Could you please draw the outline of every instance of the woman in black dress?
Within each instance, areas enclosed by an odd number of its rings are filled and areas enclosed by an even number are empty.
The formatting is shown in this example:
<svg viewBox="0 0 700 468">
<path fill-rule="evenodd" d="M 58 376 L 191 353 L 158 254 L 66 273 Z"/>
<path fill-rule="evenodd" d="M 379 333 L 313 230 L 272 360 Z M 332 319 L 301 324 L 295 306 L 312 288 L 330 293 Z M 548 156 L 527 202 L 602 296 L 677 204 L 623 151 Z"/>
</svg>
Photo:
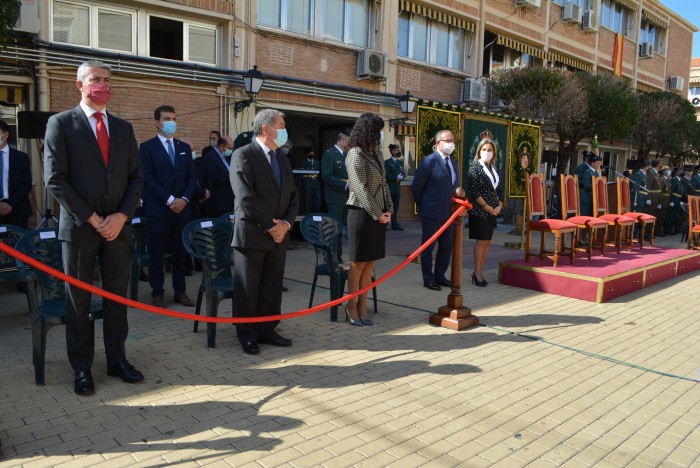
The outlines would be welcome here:
<svg viewBox="0 0 700 468">
<path fill-rule="evenodd" d="M 351 264 L 348 274 L 348 292 L 352 294 L 370 284 L 375 261 L 385 257 L 385 246 L 386 224 L 391 221 L 392 203 L 388 186 L 386 182 L 384 163 L 379 147 L 383 139 L 384 120 L 379 116 L 370 112 L 361 115 L 353 128 L 348 146 L 349 150 L 345 162 L 348 175 L 349 197 L 347 202 L 348 208 L 349 253 Z M 346 306 L 346 315 L 353 326 L 373 325 L 367 314 L 366 304 L 367 300 L 367 292 L 349 300 Z"/>
<path fill-rule="evenodd" d="M 474 271 L 472 275 L 472 283 L 483 288 L 488 284 L 483 276 L 483 269 L 488 249 L 496 223 L 496 218 L 501 212 L 503 205 L 503 192 L 499 177 L 496 161 L 496 144 L 492 139 L 484 138 L 479 143 L 474 160 L 469 169 L 468 176 L 468 184 L 470 195 L 470 199 L 476 202 L 474 207 L 469 213 L 469 238 L 476 240 L 474 251 Z"/>
</svg>

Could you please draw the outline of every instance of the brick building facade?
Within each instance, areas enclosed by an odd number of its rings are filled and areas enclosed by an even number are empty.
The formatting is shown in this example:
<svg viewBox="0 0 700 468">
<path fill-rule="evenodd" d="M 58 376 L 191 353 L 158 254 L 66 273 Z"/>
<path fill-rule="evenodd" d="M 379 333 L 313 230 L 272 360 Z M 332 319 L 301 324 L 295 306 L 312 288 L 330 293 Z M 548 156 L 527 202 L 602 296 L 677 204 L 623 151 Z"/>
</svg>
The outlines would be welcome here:
<svg viewBox="0 0 700 468">
<path fill-rule="evenodd" d="M 16 125 L 18 111 L 62 111 L 75 105 L 79 97 L 74 83 L 77 64 L 94 57 L 113 65 L 114 96 L 109 110 L 133 122 L 139 143 L 155 134 L 151 113 L 157 105 L 168 103 L 178 110 L 178 136 L 192 139 L 198 151 L 207 144 L 211 128 L 234 135 L 249 129 L 255 110 L 271 106 L 287 113 L 289 133 L 295 145 L 293 159 L 299 160 L 309 146 L 318 154 L 331 145 L 338 130 L 350 126 L 362 112 L 377 112 L 388 120 L 402 116 L 395 96 L 408 92 L 420 99 L 452 103 L 470 100 L 464 93 L 465 80 L 478 79 L 505 67 L 548 66 L 571 70 L 612 71 L 615 37 L 622 35 L 622 73 L 638 91 L 672 90 L 684 95 L 690 91 L 689 65 L 693 33 L 698 29 L 656 0 L 422 0 L 305 0 L 294 2 L 285 0 L 127 0 L 40 0 L 25 2 L 19 24 L 19 39 L 0 51 L 0 96 L 14 96 L 0 106 L 1 117 Z M 246 98 L 240 77 L 255 64 L 267 79 L 254 104 L 236 113 L 234 104 Z M 410 176 L 415 169 L 414 141 L 410 124 L 391 130 L 387 124 L 385 144 L 400 143 L 406 155 L 406 173 Z M 610 165 L 621 166 L 631 155 L 629 145 L 612 143 L 601 147 Z M 42 181 L 38 145 L 27 139 L 19 139 L 17 146 L 33 154 L 34 183 Z M 411 215 L 410 190 L 405 186 L 401 217 Z M 488 99 L 469 103 L 486 108 L 491 104 Z M 544 141 L 542 147 L 554 146 L 557 142 Z"/>
</svg>

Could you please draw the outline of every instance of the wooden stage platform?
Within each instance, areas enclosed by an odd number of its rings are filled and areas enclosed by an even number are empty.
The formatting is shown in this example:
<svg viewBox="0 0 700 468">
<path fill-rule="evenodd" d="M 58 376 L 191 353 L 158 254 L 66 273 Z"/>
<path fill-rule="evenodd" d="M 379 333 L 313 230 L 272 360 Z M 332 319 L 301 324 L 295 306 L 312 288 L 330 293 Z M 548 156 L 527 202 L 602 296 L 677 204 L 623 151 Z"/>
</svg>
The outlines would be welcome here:
<svg viewBox="0 0 700 468">
<path fill-rule="evenodd" d="M 700 269 L 700 251 L 645 246 L 642 250 L 636 248 L 629 252 L 624 251 L 619 255 L 611 248 L 604 257 L 595 254 L 589 262 L 585 255 L 577 255 L 573 265 L 568 264 L 568 257 L 560 257 L 558 268 L 552 268 L 552 261 L 546 258 L 541 260 L 536 256 L 532 256 L 528 264 L 523 259 L 503 262 L 499 264 L 499 283 L 592 302 L 601 303 L 644 288 Z"/>
</svg>

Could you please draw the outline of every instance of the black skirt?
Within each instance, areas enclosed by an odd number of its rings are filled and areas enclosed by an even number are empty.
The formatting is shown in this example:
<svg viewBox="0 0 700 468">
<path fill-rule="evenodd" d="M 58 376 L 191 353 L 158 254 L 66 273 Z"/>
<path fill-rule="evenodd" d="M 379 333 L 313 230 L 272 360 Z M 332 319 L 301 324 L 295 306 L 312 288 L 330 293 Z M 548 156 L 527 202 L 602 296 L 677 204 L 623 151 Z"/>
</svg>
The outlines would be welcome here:
<svg viewBox="0 0 700 468">
<path fill-rule="evenodd" d="M 385 257 L 386 224 L 380 223 L 372 218 L 364 209 L 352 206 L 348 206 L 349 210 L 347 219 L 348 223 L 349 243 L 349 259 L 353 262 L 366 262 L 381 259 Z"/>
<path fill-rule="evenodd" d="M 470 213 L 468 218 L 469 220 L 469 239 L 480 240 L 491 240 L 496 226 L 496 222 L 497 218 L 494 216 L 489 216 L 485 218 L 475 216 Z"/>
</svg>

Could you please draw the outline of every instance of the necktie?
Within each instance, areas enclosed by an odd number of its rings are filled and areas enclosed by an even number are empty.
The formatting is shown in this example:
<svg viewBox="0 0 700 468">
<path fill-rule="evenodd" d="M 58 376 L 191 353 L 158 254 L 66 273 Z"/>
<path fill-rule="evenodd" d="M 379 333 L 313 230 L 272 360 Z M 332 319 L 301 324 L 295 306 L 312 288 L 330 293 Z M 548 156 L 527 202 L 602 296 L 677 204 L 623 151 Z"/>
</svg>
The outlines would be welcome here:
<svg viewBox="0 0 700 468">
<path fill-rule="evenodd" d="M 282 186 L 282 178 L 281 171 L 278 160 L 277 160 L 275 151 L 271 149 L 269 153 L 270 159 L 270 163 L 274 174 L 278 183 L 278 186 L 281 190 Z"/>
<path fill-rule="evenodd" d="M 0 199 L 5 199 L 4 186 L 4 150 L 0 150 Z M 9 155 L 9 151 L 8 149 L 8 153 Z"/>
<path fill-rule="evenodd" d="M 175 166 L 175 154 L 174 149 L 170 140 L 166 140 L 167 151 L 169 155 L 172 165 Z"/>
<path fill-rule="evenodd" d="M 96 130 L 98 145 L 102 154 L 105 166 L 107 166 L 109 161 L 110 150 L 109 137 L 106 127 L 103 120 L 103 115 L 100 111 L 93 114 L 96 120 Z"/>
<path fill-rule="evenodd" d="M 450 163 L 449 162 L 449 158 L 444 158 L 445 165 L 447 169 L 448 173 L 450 177 L 450 182 L 454 184 L 453 179 L 453 177 Z"/>
</svg>

